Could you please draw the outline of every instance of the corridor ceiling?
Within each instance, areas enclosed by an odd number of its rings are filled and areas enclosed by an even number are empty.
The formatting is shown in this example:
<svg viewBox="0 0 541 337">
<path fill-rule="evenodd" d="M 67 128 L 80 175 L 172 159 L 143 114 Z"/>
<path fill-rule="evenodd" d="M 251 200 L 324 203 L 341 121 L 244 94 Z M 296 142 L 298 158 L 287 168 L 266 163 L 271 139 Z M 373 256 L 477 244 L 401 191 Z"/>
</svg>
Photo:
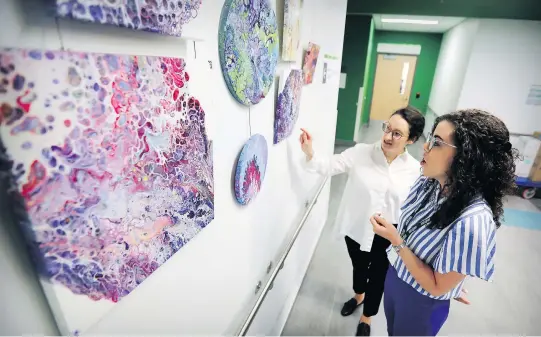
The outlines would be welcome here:
<svg viewBox="0 0 541 337">
<path fill-rule="evenodd" d="M 541 20 L 541 0 L 348 0 L 347 13 L 350 14 L 374 14 L 372 13 L 385 14 L 421 15 L 430 16 L 449 16 L 458 17 L 481 18 L 516 19 L 531 20 Z"/>
</svg>

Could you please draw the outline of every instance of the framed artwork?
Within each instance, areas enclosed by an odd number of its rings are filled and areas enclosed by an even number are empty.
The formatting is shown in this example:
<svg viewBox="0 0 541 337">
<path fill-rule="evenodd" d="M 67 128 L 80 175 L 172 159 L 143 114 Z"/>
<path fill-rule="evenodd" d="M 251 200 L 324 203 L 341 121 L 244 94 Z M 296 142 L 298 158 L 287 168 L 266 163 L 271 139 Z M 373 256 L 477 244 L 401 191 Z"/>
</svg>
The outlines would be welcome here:
<svg viewBox="0 0 541 337">
<path fill-rule="evenodd" d="M 234 183 L 234 189 L 236 198 L 239 204 L 246 205 L 250 203 L 256 196 L 259 192 L 265 176 L 268 154 L 267 140 L 260 134 L 254 134 L 244 145 L 238 158 Z"/>
<path fill-rule="evenodd" d="M 249 1 L 241 0 L 225 0 L 221 15 L 219 33 L 219 54 L 221 67 L 225 82 L 231 94 L 240 103 L 247 106 L 259 103 L 267 94 L 273 83 L 279 53 L 278 28 L 275 14 L 268 0 Z"/>
<path fill-rule="evenodd" d="M 196 17 L 200 8 L 202 0 L 56 0 L 56 11 L 58 16 L 78 20 L 103 24 L 107 24 L 134 29 L 181 37 L 183 26 Z"/>
<path fill-rule="evenodd" d="M 297 51 L 298 53 L 300 45 L 301 23 L 302 0 L 285 0 L 284 7 L 284 25 L 283 30 L 282 53 L 282 59 L 285 61 L 296 61 Z"/>
<path fill-rule="evenodd" d="M 304 84 L 309 84 L 313 82 L 313 78 L 316 68 L 319 54 L 320 50 L 320 46 L 310 42 L 307 50 L 305 55 L 303 67 L 304 80 Z"/>
<path fill-rule="evenodd" d="M 10 171 L 13 183 L 14 198 L 20 199 L 23 216 L 19 220 L 62 335 L 77 334 L 88 329 L 119 301 L 126 296 L 212 221 L 214 216 L 213 168 L 211 146 L 205 127 L 205 113 L 199 100 L 189 93 L 190 78 L 184 60 L 176 58 L 101 54 L 61 51 L 14 49 L 0 49 L 0 135 L 7 153 L 13 163 Z"/>
<path fill-rule="evenodd" d="M 277 144 L 291 135 L 298 117 L 303 83 L 302 70 L 292 70 L 284 72 L 284 73 L 280 80 L 281 82 L 281 89 L 279 93 L 276 106 L 274 126 L 274 144 Z"/>
</svg>

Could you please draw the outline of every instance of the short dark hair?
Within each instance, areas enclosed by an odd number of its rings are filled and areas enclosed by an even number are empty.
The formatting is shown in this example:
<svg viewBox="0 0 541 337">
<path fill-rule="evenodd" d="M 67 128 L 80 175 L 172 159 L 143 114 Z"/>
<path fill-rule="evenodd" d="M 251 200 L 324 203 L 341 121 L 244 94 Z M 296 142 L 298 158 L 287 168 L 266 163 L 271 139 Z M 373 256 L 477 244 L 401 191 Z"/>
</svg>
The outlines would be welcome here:
<svg viewBox="0 0 541 337">
<path fill-rule="evenodd" d="M 407 106 L 407 107 L 397 110 L 390 116 L 399 115 L 409 124 L 409 136 L 408 140 L 415 142 L 420 138 L 423 132 L 425 125 L 425 118 L 421 112 L 416 108 L 411 106 Z"/>
</svg>

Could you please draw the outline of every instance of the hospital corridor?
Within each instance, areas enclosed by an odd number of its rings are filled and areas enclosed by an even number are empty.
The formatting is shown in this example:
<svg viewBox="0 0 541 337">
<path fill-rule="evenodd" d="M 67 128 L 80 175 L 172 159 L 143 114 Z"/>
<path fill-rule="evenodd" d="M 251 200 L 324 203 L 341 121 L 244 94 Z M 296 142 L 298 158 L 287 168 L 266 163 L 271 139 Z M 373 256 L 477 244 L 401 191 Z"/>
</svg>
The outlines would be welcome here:
<svg viewBox="0 0 541 337">
<path fill-rule="evenodd" d="M 497 266 L 493 283 L 473 279 L 465 281 L 471 306 L 453 301 L 447 323 L 440 331 L 440 335 L 537 335 L 541 330 L 541 322 L 539 318 L 541 295 L 537 280 L 541 277 L 541 268 L 536 267 L 541 261 L 541 247 L 538 243 L 541 239 L 541 199 L 526 200 L 517 195 L 506 197 L 504 225 L 498 230 Z M 283 336 L 348 336 L 354 334 L 362 310 L 358 310 L 349 317 L 342 317 L 339 312 L 343 304 L 352 294 L 352 276 L 351 265 L 344 241 L 336 239 L 332 234 L 337 210 L 348 175 L 339 175 L 332 178 L 328 218 L 295 302 L 283 331 Z M 387 336 L 385 313 L 382 304 L 378 314 L 372 319 L 372 336 Z M 364 129 L 362 142 L 374 142 L 382 135 L 378 124 Z M 418 159 L 422 154 L 422 141 L 410 147 L 409 151 Z M 334 152 L 339 153 L 347 148 L 338 145 Z"/>
</svg>

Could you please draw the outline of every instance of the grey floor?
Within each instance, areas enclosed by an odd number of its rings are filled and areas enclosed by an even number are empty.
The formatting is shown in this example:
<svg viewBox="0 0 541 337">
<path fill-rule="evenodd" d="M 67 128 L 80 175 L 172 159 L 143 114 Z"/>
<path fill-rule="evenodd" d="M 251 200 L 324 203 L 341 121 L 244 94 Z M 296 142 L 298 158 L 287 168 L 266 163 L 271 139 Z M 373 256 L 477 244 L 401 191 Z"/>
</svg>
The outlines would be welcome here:
<svg viewBox="0 0 541 337">
<path fill-rule="evenodd" d="M 503 226 L 498 231 L 498 250 L 496 260 L 496 272 L 493 283 L 488 283 L 474 279 L 468 279 L 466 284 L 472 304 L 467 306 L 457 302 L 452 303 L 449 319 L 441 330 L 439 335 L 541 335 L 541 231 Z M 286 336 L 321 336 L 325 335 L 344 336 L 354 336 L 360 313 L 359 311 L 348 317 L 341 317 L 340 312 L 343 303 L 353 295 L 352 286 L 351 264 L 343 241 L 337 241 L 332 234 L 338 206 L 347 177 L 341 174 L 332 178 L 328 219 L 298 295 L 282 334 Z M 532 212 L 541 212 L 541 200 L 528 201 L 511 195 L 506 202 L 506 207 Z M 387 336 L 385 315 L 381 306 L 379 313 L 372 319 L 372 336 Z M 364 137 L 363 142 L 371 142 L 377 140 L 381 133 L 378 128 L 372 127 L 363 132 Z M 417 143 L 409 150 L 417 159 L 422 152 L 421 143 Z M 345 147 L 337 147 L 335 152 L 341 152 Z"/>
</svg>

